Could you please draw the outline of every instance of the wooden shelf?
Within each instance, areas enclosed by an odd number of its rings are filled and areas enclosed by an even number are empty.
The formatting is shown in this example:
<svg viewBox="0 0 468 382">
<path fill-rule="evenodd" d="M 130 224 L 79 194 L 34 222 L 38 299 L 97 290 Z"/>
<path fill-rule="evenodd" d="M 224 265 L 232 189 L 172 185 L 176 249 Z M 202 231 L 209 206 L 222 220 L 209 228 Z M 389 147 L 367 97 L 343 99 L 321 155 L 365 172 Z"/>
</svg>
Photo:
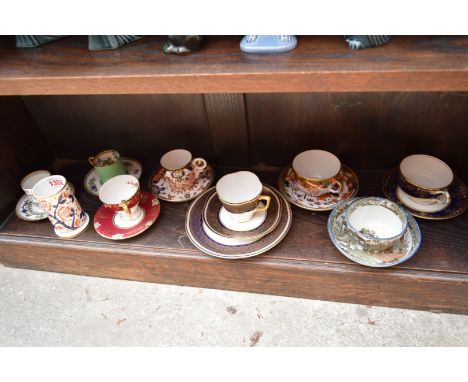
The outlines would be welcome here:
<svg viewBox="0 0 468 382">
<path fill-rule="evenodd" d="M 310 36 L 300 37 L 297 49 L 283 54 L 263 55 L 242 53 L 239 48 L 240 37 L 213 37 L 207 38 L 202 50 L 183 56 L 164 55 L 161 50 L 163 42 L 161 37 L 147 37 L 115 51 L 92 52 L 87 50 L 87 37 L 71 37 L 33 49 L 15 49 L 12 36 L 0 38 L 0 95 L 135 94 L 182 93 L 318 92 L 468 91 L 468 37 L 396 36 L 389 44 L 379 48 L 357 51 L 350 50 L 340 36 Z"/>
<path fill-rule="evenodd" d="M 468 213 L 450 221 L 418 221 L 423 237 L 421 249 L 412 259 L 394 268 L 380 269 L 368 268 L 351 262 L 334 247 L 327 234 L 326 225 L 328 213 L 314 213 L 293 207 L 293 223 L 289 233 L 280 245 L 260 256 L 244 260 L 224 260 L 210 257 L 197 250 L 190 242 L 185 233 L 184 224 L 188 203 L 181 204 L 162 202 L 161 216 L 153 227 L 139 237 L 121 242 L 103 239 L 91 227 L 78 238 L 67 240 L 57 239 L 48 221 L 30 223 L 18 219 L 13 212 L 0 228 L 0 262 L 7 266 L 106 277 L 273 294 L 365 304 L 463 313 L 468 314 L 468 236 Z M 59 171 L 74 183 L 84 208 L 92 217 L 100 203 L 97 198 L 89 195 L 83 190 L 82 180 L 88 169 L 87 162 L 61 161 L 56 163 L 54 171 Z M 381 195 L 379 186 L 383 172 L 357 172 L 361 180 L 360 195 Z M 267 184 L 275 185 L 279 170 L 258 173 Z M 145 172 L 148 176 L 155 165 L 145 165 Z M 146 189 L 147 179 L 142 179 L 142 184 Z M 217 169 L 218 176 L 224 170 Z"/>
</svg>

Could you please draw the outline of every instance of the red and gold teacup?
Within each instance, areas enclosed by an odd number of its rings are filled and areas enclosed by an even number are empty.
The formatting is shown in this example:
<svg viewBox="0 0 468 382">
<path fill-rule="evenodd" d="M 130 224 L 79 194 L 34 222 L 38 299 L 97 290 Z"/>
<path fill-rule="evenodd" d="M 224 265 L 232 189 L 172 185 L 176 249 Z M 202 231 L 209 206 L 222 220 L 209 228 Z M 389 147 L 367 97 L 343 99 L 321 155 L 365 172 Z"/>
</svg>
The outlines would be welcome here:
<svg viewBox="0 0 468 382">
<path fill-rule="evenodd" d="M 343 188 L 343 183 L 337 178 L 341 171 L 341 162 L 335 155 L 329 152 L 321 150 L 308 150 L 299 154 L 294 158 L 292 166 L 298 180 L 299 185 L 303 187 L 310 195 L 318 197 L 327 194 L 340 194 Z"/>
<path fill-rule="evenodd" d="M 118 175 L 104 183 L 100 189 L 99 193 L 99 197 L 106 207 L 115 211 L 114 223 L 121 228 L 129 228 L 134 226 L 140 222 L 144 216 L 144 212 L 140 206 L 141 196 L 139 182 L 137 178 L 131 175 Z"/>
</svg>

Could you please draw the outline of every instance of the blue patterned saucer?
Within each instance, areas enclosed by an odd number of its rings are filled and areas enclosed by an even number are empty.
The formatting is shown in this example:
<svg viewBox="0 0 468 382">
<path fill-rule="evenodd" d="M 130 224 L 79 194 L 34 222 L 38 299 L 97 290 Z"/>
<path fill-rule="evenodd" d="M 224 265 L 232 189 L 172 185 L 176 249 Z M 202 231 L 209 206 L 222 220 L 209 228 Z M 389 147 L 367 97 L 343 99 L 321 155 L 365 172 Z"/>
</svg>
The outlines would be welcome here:
<svg viewBox="0 0 468 382">
<path fill-rule="evenodd" d="M 362 265 L 381 268 L 394 266 L 408 260 L 415 255 L 421 245 L 421 235 L 419 227 L 415 219 L 411 216 L 407 214 L 408 225 L 406 230 L 402 237 L 389 248 L 382 250 L 372 249 L 368 247 L 353 234 L 347 225 L 346 216 L 346 212 L 349 206 L 355 199 L 343 201 L 331 212 L 328 219 L 327 228 L 330 238 L 337 249 L 345 256 L 351 260 Z"/>
<path fill-rule="evenodd" d="M 433 220 L 443 220 L 456 217 L 462 214 L 468 207 L 468 189 L 464 183 L 459 178 L 455 176 L 453 181 L 448 190 L 451 197 L 451 202 L 446 208 L 440 211 L 432 212 L 424 212 L 413 209 L 401 202 L 397 196 L 397 191 L 399 171 L 397 166 L 387 172 L 382 179 L 382 189 L 385 196 L 390 200 L 400 205 L 410 214 L 419 218 Z"/>
<path fill-rule="evenodd" d="M 47 214 L 38 204 L 38 203 L 32 200 L 29 195 L 25 194 L 19 199 L 16 205 L 15 212 L 18 218 L 27 221 L 37 221 L 47 219 Z"/>
</svg>

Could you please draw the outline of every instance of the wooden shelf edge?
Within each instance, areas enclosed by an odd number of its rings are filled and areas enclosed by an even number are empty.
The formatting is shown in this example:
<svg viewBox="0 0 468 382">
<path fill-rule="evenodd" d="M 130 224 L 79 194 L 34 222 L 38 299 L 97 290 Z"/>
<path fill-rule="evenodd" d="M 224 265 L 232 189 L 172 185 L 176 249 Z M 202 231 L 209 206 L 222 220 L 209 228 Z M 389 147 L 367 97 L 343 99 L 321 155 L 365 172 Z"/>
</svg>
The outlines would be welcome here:
<svg viewBox="0 0 468 382">
<path fill-rule="evenodd" d="M 64 77 L 8 78 L 0 78 L 0 96 L 17 95 L 25 96 L 32 95 L 93 95 L 116 94 L 176 94 L 199 93 L 276 93 L 327 92 L 413 92 L 468 91 L 468 70 L 427 71 L 422 71 L 326 72 L 251 73 L 225 74 L 187 74 L 152 76 L 140 76 Z"/>
<path fill-rule="evenodd" d="M 468 277 L 444 272 L 422 272 L 397 269 L 374 272 L 363 267 L 335 264 L 297 262 L 289 260 L 269 262 L 266 256 L 243 260 L 226 260 L 212 258 L 201 253 L 181 253 L 177 254 L 153 249 L 101 244 L 85 245 L 72 241 L 24 238 L 5 235 L 0 235 L 0 261 L 4 266 L 92 276 L 231 290 L 372 305 L 468 314 Z"/>
</svg>

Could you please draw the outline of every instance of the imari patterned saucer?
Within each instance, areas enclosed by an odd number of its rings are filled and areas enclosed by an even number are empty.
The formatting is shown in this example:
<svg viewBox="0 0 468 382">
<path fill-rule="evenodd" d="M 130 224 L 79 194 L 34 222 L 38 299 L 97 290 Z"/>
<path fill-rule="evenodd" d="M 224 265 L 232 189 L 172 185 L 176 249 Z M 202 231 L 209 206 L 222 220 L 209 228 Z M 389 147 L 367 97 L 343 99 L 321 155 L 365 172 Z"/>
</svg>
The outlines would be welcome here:
<svg viewBox="0 0 468 382">
<path fill-rule="evenodd" d="M 286 235 L 289 230 L 292 219 L 292 214 L 290 204 L 277 191 L 271 188 L 270 189 L 279 198 L 281 206 L 281 216 L 279 222 L 273 231 L 252 243 L 237 245 L 224 245 L 219 243 L 208 236 L 204 229 L 204 219 L 203 217 L 205 205 L 208 200 L 217 190 L 213 187 L 198 197 L 190 206 L 187 212 L 186 219 L 186 231 L 188 236 L 191 241 L 197 248 L 211 256 L 228 259 L 240 259 L 255 256 L 263 253 L 269 250 L 278 244 Z"/>
<path fill-rule="evenodd" d="M 42 220 L 47 218 L 47 214 L 36 202 L 31 199 L 29 195 L 25 194 L 19 199 L 16 205 L 15 211 L 18 218 L 27 221 L 37 221 Z"/>
<path fill-rule="evenodd" d="M 407 228 L 400 240 L 396 242 L 393 246 L 384 250 L 373 250 L 363 245 L 361 241 L 356 238 L 348 227 L 346 221 L 346 211 L 348 207 L 355 199 L 341 202 L 331 213 L 329 217 L 327 226 L 329 235 L 333 243 L 341 253 L 354 262 L 371 267 L 390 267 L 401 263 L 412 257 L 419 249 L 421 242 L 421 234 L 418 225 L 413 217 L 409 215 L 407 216 L 408 222 Z"/>
<path fill-rule="evenodd" d="M 278 185 L 280 191 L 285 198 L 294 205 L 307 210 L 318 211 L 326 211 L 332 209 L 342 201 L 347 200 L 356 196 L 359 188 L 359 181 L 357 176 L 349 166 L 342 164 L 342 169 L 337 178 L 343 182 L 343 191 L 339 194 L 334 194 L 330 193 L 320 196 L 314 196 L 309 193 L 306 188 L 302 187 L 297 180 L 296 175 L 291 165 L 283 170 L 279 178 Z"/>
<path fill-rule="evenodd" d="M 106 238 L 114 240 L 121 240 L 130 238 L 140 234 L 146 230 L 155 222 L 159 215 L 160 211 L 160 204 L 158 198 L 147 192 L 142 191 L 140 205 L 144 212 L 144 217 L 139 223 L 132 227 L 128 228 L 120 228 L 115 223 L 115 217 L 116 213 L 112 209 L 108 208 L 103 205 L 98 209 L 94 218 L 94 228 L 98 234 Z"/>
<path fill-rule="evenodd" d="M 398 197 L 398 184 L 399 170 L 397 166 L 387 172 L 384 176 L 382 182 L 382 189 L 385 196 L 390 200 L 402 206 L 410 214 L 419 218 L 434 220 L 443 220 L 456 217 L 463 213 L 468 207 L 468 187 L 457 177 L 455 175 L 453 181 L 448 190 L 450 194 L 451 200 L 447 207 L 439 211 L 433 211 L 423 212 L 410 207 L 409 203 L 403 203 Z"/>
<path fill-rule="evenodd" d="M 194 199 L 208 189 L 211 185 L 214 179 L 214 169 L 209 165 L 207 165 L 206 169 L 202 171 L 191 188 L 190 189 L 172 190 L 169 180 L 164 175 L 166 170 L 161 167 L 156 171 L 150 179 L 149 190 L 161 200 L 176 202 L 186 202 Z"/>
<path fill-rule="evenodd" d="M 100 178 L 95 169 L 96 168 L 92 168 L 85 177 L 84 182 L 84 187 L 87 192 L 93 195 L 97 196 L 99 195 L 99 191 L 102 185 Z M 123 157 L 122 160 L 125 167 L 128 175 L 133 175 L 138 179 L 141 177 L 143 168 L 140 162 L 134 159 L 130 158 Z"/>
<path fill-rule="evenodd" d="M 42 220 L 47 219 L 47 213 L 41 208 L 37 202 L 32 199 L 29 195 L 23 194 L 21 198 L 18 201 L 15 208 L 15 212 L 18 218 L 27 221 L 38 221 Z M 73 193 L 76 191 L 74 187 L 70 182 L 70 187 Z"/>
</svg>

